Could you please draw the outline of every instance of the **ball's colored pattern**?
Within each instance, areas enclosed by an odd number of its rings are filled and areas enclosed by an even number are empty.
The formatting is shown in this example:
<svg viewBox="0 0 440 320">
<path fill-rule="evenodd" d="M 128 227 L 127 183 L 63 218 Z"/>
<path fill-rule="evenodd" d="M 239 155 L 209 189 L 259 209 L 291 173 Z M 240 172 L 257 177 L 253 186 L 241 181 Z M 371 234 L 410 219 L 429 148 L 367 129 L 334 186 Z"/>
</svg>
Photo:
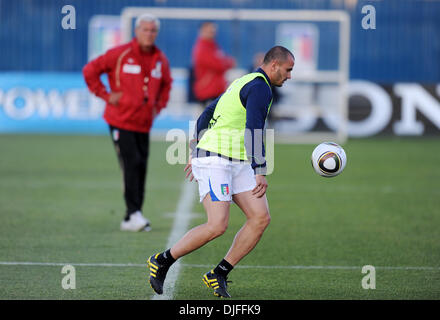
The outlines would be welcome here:
<svg viewBox="0 0 440 320">
<path fill-rule="evenodd" d="M 327 177 L 333 177 L 341 173 L 344 169 L 347 161 L 345 152 L 343 148 L 337 144 L 333 142 L 323 142 L 316 147 L 312 153 L 311 162 L 315 172 L 322 176 Z"/>
</svg>

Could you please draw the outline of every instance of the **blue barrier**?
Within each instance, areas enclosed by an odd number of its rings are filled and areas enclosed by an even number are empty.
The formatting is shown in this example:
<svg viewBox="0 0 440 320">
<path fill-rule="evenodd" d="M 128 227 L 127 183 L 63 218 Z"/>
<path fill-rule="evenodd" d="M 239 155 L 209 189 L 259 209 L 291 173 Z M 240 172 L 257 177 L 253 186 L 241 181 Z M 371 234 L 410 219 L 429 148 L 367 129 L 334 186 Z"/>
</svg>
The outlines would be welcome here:
<svg viewBox="0 0 440 320">
<path fill-rule="evenodd" d="M 0 133 L 57 133 L 90 134 L 108 134 L 108 128 L 102 116 L 105 105 L 101 99 L 95 97 L 89 93 L 82 76 L 81 72 L 71 73 L 40 73 L 36 72 L 18 73 L 0 73 Z M 174 128 L 188 130 L 188 123 L 192 118 L 184 115 L 176 116 L 165 114 L 157 116 L 152 131 L 164 131 Z M 182 82 L 176 81 L 177 85 Z"/>
</svg>

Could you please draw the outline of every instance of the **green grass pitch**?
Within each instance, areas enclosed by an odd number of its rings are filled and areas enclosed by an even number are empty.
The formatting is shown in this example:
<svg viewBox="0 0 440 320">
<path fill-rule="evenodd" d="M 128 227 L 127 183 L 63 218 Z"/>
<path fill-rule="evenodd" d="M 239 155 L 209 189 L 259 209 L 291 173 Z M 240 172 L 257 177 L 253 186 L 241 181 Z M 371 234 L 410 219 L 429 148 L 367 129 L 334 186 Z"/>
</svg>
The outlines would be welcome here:
<svg viewBox="0 0 440 320">
<path fill-rule="evenodd" d="M 231 273 L 229 291 L 234 299 L 440 299 L 440 140 L 436 138 L 411 139 L 376 138 L 348 141 L 344 146 L 349 160 L 345 171 L 336 178 L 322 178 L 314 173 L 310 164 L 310 155 L 315 145 L 275 145 L 275 172 L 268 177 L 269 188 L 267 192 L 272 221 L 256 248 Z M 184 179 L 183 165 L 168 165 L 165 158 L 166 150 L 170 143 L 156 142 L 151 143 L 146 198 L 144 213 L 152 221 L 153 231 L 146 233 L 125 233 L 118 230 L 123 215 L 122 180 L 110 138 L 101 136 L 0 135 L 0 299 L 151 299 L 154 293 L 147 283 L 148 271 L 143 265 L 150 254 L 166 248 Z M 182 267 L 174 289 L 174 299 L 217 299 L 201 280 L 202 275 L 222 259 L 245 217 L 238 208 L 232 207 L 229 228 L 224 235 L 182 259 Z M 62 266 L 66 263 L 74 264 L 76 273 L 76 289 L 66 290 L 62 288 Z M 376 269 L 376 289 L 363 289 L 361 268 L 370 264 Z M 195 195 L 191 227 L 204 222 L 204 212 Z M 103 262 L 109 266 L 95 266 Z M 23 262 L 48 264 L 22 264 Z"/>
</svg>

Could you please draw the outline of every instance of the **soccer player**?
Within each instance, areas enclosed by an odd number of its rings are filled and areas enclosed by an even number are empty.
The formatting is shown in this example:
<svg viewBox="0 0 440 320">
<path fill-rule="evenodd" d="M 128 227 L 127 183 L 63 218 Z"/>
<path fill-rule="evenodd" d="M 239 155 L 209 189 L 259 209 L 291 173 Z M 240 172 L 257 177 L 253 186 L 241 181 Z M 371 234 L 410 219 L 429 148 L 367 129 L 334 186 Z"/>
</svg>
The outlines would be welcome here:
<svg viewBox="0 0 440 320">
<path fill-rule="evenodd" d="M 152 255 L 148 259 L 150 274 L 149 281 L 156 294 L 162 294 L 164 281 L 169 267 L 179 258 L 188 254 L 223 234 L 228 226 L 231 200 L 237 204 L 246 216 L 246 222 L 236 235 L 230 249 L 218 265 L 203 276 L 204 283 L 214 290 L 215 295 L 221 297 L 231 297 L 227 291 L 227 276 L 236 264 L 255 247 L 270 221 L 269 208 L 265 192 L 268 186 L 265 176 L 266 170 L 265 154 L 262 136 L 265 123 L 272 101 L 272 86 L 281 87 L 286 80 L 291 78 L 291 72 L 295 63 L 293 54 L 287 49 L 281 46 L 275 46 L 266 53 L 262 65 L 257 70 L 234 81 L 223 94 L 207 107 L 197 120 L 196 129 L 196 139 L 193 143 L 193 152 L 184 170 L 191 181 L 195 178 L 199 186 L 199 195 L 207 214 L 207 222 L 188 231 L 179 241 L 166 251 Z"/>
</svg>

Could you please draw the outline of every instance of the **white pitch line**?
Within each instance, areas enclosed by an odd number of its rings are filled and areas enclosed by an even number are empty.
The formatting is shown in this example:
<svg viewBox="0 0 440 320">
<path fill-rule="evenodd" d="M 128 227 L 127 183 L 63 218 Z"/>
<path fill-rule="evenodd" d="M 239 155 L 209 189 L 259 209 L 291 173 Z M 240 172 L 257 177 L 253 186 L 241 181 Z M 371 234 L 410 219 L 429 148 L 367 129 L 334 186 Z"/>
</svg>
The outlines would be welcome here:
<svg viewBox="0 0 440 320">
<path fill-rule="evenodd" d="M 192 217 L 192 211 L 195 193 L 196 193 L 196 183 L 185 180 L 182 185 L 182 192 L 177 206 L 173 226 L 167 242 L 166 249 L 170 248 L 185 234 L 188 229 L 190 221 Z M 179 258 L 170 268 L 167 274 L 167 277 L 164 284 L 164 289 L 162 295 L 155 294 L 152 298 L 154 300 L 172 300 L 176 281 L 182 265 Z"/>
<path fill-rule="evenodd" d="M 145 269 L 145 264 L 120 263 L 74 263 L 68 262 L 64 263 L 48 262 L 16 262 L 0 261 L 0 265 L 21 266 L 63 266 L 68 265 L 86 267 L 144 267 Z"/>
<path fill-rule="evenodd" d="M 68 265 L 84 267 L 140 267 L 145 268 L 145 264 L 123 263 L 66 263 L 44 262 L 16 262 L 0 261 L 0 265 L 19 266 L 63 266 Z M 276 265 L 271 266 L 269 265 L 238 265 L 234 268 L 243 269 L 288 269 L 311 270 L 315 269 L 330 270 L 358 270 L 362 269 L 362 266 L 329 266 L 297 265 L 278 266 Z M 377 269 L 386 270 L 407 270 L 430 271 L 440 271 L 440 267 L 424 266 L 373 266 Z M 198 264 L 179 264 L 183 267 L 202 268 L 212 268 L 212 265 Z"/>
<path fill-rule="evenodd" d="M 298 269 L 303 270 L 322 269 L 329 270 L 333 269 L 338 270 L 355 270 L 362 269 L 363 266 L 328 266 L 298 265 L 278 266 L 274 265 L 270 266 L 258 265 L 238 265 L 233 268 L 252 269 Z M 420 266 L 372 266 L 377 269 L 388 270 L 427 270 L 440 271 L 440 267 Z M 186 267 L 203 268 L 208 268 L 213 266 L 208 265 L 198 264 L 182 264 Z"/>
</svg>

